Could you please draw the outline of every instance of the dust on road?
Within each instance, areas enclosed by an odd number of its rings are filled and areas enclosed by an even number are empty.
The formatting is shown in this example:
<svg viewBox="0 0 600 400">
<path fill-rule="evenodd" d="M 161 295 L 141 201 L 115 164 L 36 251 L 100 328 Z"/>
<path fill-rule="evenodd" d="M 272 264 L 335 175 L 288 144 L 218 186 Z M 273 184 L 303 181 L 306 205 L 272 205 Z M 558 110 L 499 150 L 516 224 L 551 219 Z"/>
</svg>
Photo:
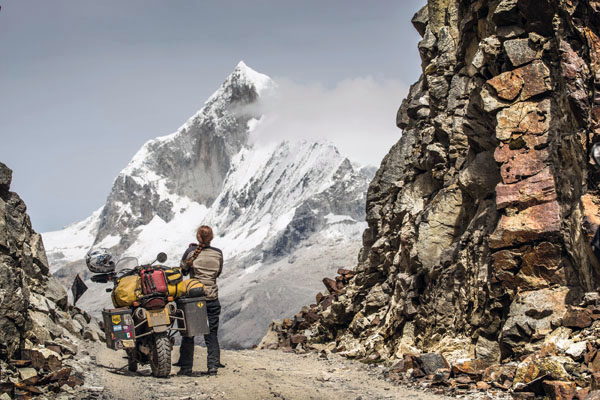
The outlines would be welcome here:
<svg viewBox="0 0 600 400">
<path fill-rule="evenodd" d="M 171 377 L 161 379 L 150 376 L 149 366 L 141 367 L 136 375 L 125 372 L 115 373 L 108 367 L 120 367 L 126 364 L 124 351 L 114 351 L 98 345 L 86 350 L 97 359 L 94 365 L 87 366 L 86 376 L 87 398 L 93 397 L 107 399 L 178 399 L 235 399 L 346 399 L 353 400 L 388 399 L 441 400 L 445 397 L 395 386 L 381 378 L 381 369 L 376 366 L 369 366 L 333 355 L 326 359 L 321 359 L 317 353 L 297 354 L 271 350 L 222 351 L 222 361 L 226 366 L 216 377 L 204 376 L 191 377 L 175 376 L 179 368 L 172 367 Z M 206 370 L 206 350 L 197 346 L 194 363 L 194 371 L 200 372 Z M 173 362 L 177 361 L 179 348 L 175 347 L 173 351 Z"/>
</svg>

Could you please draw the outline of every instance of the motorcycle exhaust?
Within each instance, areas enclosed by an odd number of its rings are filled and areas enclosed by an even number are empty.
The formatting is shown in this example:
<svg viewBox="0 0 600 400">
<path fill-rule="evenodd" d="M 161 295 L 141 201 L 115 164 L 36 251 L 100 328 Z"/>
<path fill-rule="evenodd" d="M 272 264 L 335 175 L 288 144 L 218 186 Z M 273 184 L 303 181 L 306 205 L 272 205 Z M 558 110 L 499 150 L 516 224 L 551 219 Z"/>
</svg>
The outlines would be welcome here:
<svg viewBox="0 0 600 400">
<path fill-rule="evenodd" d="M 146 318 L 146 311 L 145 309 L 140 307 L 141 308 L 137 308 L 134 312 L 134 317 L 138 320 L 142 320 Z"/>
</svg>

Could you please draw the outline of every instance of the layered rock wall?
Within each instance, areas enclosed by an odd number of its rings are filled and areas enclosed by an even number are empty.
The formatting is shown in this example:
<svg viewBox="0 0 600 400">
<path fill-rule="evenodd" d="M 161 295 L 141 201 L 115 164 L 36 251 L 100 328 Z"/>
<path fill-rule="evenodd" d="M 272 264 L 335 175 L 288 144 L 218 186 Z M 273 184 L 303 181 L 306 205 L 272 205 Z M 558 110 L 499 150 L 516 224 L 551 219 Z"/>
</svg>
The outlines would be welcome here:
<svg viewBox="0 0 600 400">
<path fill-rule="evenodd" d="M 102 334 L 96 322 L 91 317 L 67 303 L 67 293 L 57 280 L 49 275 L 49 268 L 41 236 L 33 231 L 29 217 L 26 212 L 26 205 L 17 194 L 9 190 L 13 172 L 0 162 L 0 366 L 5 370 L 4 362 L 23 357 L 23 351 L 46 346 L 65 346 L 71 348 L 84 337 L 95 340 Z"/>
<path fill-rule="evenodd" d="M 423 73 L 398 111 L 397 124 L 403 131 L 402 139 L 389 151 L 368 190 L 367 224 L 354 278 L 317 299 L 310 312 L 316 315 L 309 321 L 300 314 L 286 329 L 304 334 L 311 342 L 333 342 L 337 350 L 349 356 L 394 359 L 411 352 L 440 351 L 449 358 L 474 357 L 492 362 L 538 349 L 544 336 L 560 325 L 569 307 L 579 305 L 585 293 L 597 289 L 600 269 L 588 245 L 598 215 L 597 186 L 599 171 L 587 161 L 590 145 L 600 137 L 600 45 L 600 2 L 569 0 L 523 0 L 471 1 L 431 0 L 412 20 L 423 39 L 419 44 Z"/>
</svg>

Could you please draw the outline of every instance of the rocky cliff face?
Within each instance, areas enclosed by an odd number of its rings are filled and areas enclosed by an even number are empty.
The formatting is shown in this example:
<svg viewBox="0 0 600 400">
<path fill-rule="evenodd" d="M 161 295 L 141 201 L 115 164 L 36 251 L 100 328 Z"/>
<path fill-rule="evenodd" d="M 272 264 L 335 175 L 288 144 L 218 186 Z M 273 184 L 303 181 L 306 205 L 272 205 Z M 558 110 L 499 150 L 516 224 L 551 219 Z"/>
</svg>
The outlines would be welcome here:
<svg viewBox="0 0 600 400">
<path fill-rule="evenodd" d="M 589 146 L 600 138 L 600 39 L 599 34 L 600 2 L 533 0 L 471 1 L 431 0 L 412 20 L 423 39 L 419 44 L 423 73 L 398 111 L 397 124 L 404 131 L 401 140 L 390 149 L 368 190 L 366 228 L 357 268 L 328 284 L 330 294 L 286 323 L 280 337 L 285 345 L 292 344 L 288 333 L 300 333 L 311 342 L 331 342 L 346 356 L 394 359 L 409 353 L 437 351 L 452 359 L 467 357 L 493 362 L 539 350 L 545 335 L 562 324 L 564 316 L 582 303 L 585 293 L 597 290 L 600 271 L 588 245 L 594 224 L 598 222 L 597 171 L 588 161 Z"/>
<path fill-rule="evenodd" d="M 52 384 L 55 392 L 59 392 L 62 385 L 74 386 L 82 383 L 81 367 L 75 367 L 73 358 L 84 339 L 98 341 L 102 334 L 98 325 L 89 315 L 67 303 L 67 293 L 57 280 L 51 276 L 41 236 L 33 231 L 25 204 L 17 194 L 9 190 L 13 172 L 0 162 L 0 369 L 2 373 L 0 380 L 0 392 L 29 399 L 32 394 L 40 394 L 52 389 L 44 385 Z"/>
</svg>

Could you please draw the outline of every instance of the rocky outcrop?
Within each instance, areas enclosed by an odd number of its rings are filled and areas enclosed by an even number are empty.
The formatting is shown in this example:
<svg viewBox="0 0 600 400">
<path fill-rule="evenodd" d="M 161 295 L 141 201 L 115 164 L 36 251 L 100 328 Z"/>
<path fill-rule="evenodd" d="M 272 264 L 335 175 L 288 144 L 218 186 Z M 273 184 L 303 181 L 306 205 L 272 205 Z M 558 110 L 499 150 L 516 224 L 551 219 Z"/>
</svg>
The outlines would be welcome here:
<svg viewBox="0 0 600 400">
<path fill-rule="evenodd" d="M 33 230 L 23 201 L 16 193 L 9 191 L 13 171 L 0 162 L 0 369 L 2 373 L 0 380 L 0 392 L 18 396 L 29 396 L 43 393 L 46 389 L 40 387 L 51 384 L 59 392 L 62 385 L 74 386 L 82 383 L 82 376 L 75 374 L 71 362 L 84 338 L 97 341 L 103 335 L 97 323 L 86 313 L 68 304 L 66 291 L 55 278 L 51 278 L 41 236 Z"/>
<path fill-rule="evenodd" d="M 588 163 L 590 145 L 600 139 L 600 32 L 600 2 L 569 0 L 430 1 L 412 20 L 424 39 L 418 44 L 424 72 L 398 111 L 397 122 L 404 134 L 384 159 L 367 193 L 367 229 L 363 236 L 363 246 L 352 279 L 297 316 L 287 327 L 278 328 L 281 341 L 300 333 L 311 343 L 334 342 L 334 349 L 350 357 L 392 360 L 423 352 L 439 352 L 452 362 L 460 358 L 484 359 L 487 364 L 524 356 L 540 349 L 546 335 L 565 324 L 568 308 L 578 305 L 598 287 L 600 271 L 588 244 L 598 219 L 597 183 L 600 171 Z M 314 322 L 306 322 L 306 312 L 312 312 Z"/>
</svg>

